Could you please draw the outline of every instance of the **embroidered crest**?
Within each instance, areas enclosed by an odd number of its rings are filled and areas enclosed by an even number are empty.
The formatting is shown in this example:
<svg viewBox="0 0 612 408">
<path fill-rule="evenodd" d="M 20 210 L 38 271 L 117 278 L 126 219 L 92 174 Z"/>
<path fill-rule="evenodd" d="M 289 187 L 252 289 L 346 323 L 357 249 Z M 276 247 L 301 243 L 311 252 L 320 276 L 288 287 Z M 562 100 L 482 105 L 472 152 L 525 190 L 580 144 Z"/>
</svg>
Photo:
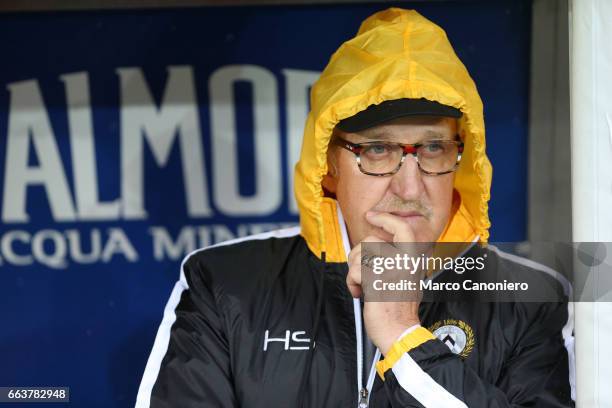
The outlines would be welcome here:
<svg viewBox="0 0 612 408">
<path fill-rule="evenodd" d="M 473 329 L 465 322 L 461 320 L 448 319 L 436 322 L 428 328 L 438 339 L 448 346 L 453 353 L 458 355 L 463 359 L 467 358 L 474 348 L 475 341 Z"/>
</svg>

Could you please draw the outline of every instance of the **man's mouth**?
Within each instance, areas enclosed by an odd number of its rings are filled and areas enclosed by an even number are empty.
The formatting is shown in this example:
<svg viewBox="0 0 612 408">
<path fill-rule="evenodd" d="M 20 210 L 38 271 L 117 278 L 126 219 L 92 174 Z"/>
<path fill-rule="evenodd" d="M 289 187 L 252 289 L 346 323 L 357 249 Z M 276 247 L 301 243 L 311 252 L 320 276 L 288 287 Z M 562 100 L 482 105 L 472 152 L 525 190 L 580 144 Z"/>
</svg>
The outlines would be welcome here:
<svg viewBox="0 0 612 408">
<path fill-rule="evenodd" d="M 404 218 L 422 217 L 424 215 L 423 214 L 417 211 L 391 211 L 390 214 Z"/>
</svg>

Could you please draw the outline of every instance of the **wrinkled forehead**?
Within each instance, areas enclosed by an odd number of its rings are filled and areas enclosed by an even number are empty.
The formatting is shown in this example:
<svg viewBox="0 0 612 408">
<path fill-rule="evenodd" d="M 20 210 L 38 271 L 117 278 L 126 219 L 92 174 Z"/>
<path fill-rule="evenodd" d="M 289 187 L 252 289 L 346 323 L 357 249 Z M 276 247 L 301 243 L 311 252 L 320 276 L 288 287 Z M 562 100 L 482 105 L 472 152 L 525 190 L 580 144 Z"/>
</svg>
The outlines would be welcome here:
<svg viewBox="0 0 612 408">
<path fill-rule="evenodd" d="M 365 139 L 372 140 L 382 140 L 403 143 L 414 143 L 422 140 L 433 139 L 453 139 L 458 132 L 458 120 L 454 118 L 434 116 L 414 116 L 395 119 L 369 128 L 355 133 L 348 133 L 336 128 L 335 132 L 338 136 L 345 137 L 347 136 L 356 141 Z"/>
</svg>

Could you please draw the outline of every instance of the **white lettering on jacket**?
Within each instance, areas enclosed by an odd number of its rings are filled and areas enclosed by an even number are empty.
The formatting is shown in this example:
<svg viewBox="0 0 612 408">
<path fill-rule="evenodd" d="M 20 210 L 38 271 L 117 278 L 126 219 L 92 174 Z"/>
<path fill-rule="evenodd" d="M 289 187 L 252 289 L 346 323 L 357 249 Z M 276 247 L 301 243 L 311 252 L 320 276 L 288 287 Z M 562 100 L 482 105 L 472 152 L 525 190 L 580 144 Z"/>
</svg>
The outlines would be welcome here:
<svg viewBox="0 0 612 408">
<path fill-rule="evenodd" d="M 296 331 L 292 333 L 290 330 L 286 330 L 284 337 L 270 337 L 269 330 L 266 330 L 264 337 L 263 351 L 267 351 L 269 343 L 278 342 L 284 344 L 284 350 L 306 350 L 310 349 L 310 345 L 302 345 L 305 343 L 310 343 L 312 339 L 306 338 L 299 338 L 307 333 L 304 331 Z M 314 341 L 313 343 L 313 349 L 315 346 Z M 291 345 L 296 343 L 298 345 Z"/>
</svg>

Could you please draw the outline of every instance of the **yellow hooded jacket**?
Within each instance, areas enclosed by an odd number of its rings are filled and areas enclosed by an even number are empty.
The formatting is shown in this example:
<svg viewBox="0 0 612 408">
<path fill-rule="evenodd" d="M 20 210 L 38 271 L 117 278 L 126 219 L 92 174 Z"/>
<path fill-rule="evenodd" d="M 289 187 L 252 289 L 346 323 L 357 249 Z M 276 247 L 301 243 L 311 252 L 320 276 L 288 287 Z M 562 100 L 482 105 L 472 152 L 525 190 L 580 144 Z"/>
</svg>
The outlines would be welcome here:
<svg viewBox="0 0 612 408">
<path fill-rule="evenodd" d="M 374 104 L 401 98 L 424 98 L 457 108 L 463 113 L 459 126 L 465 149 L 455 179 L 456 200 L 453 204 L 451 218 L 438 241 L 444 242 L 472 242 L 478 237 L 480 242 L 487 242 L 489 229 L 488 206 L 492 169 L 485 152 L 485 134 L 482 103 L 474 83 L 463 64 L 456 55 L 444 31 L 415 11 L 392 8 L 373 15 L 363 22 L 356 36 L 345 43 L 334 53 L 319 79 L 313 86 L 311 96 L 311 108 L 305 128 L 300 160 L 296 165 L 295 192 L 300 214 L 301 233 L 311 251 L 318 256 L 325 252 L 327 262 L 345 262 L 346 258 L 338 225 L 335 200 L 324 196 L 321 182 L 327 171 L 327 149 L 333 129 L 340 120 L 350 117 Z"/>
</svg>

